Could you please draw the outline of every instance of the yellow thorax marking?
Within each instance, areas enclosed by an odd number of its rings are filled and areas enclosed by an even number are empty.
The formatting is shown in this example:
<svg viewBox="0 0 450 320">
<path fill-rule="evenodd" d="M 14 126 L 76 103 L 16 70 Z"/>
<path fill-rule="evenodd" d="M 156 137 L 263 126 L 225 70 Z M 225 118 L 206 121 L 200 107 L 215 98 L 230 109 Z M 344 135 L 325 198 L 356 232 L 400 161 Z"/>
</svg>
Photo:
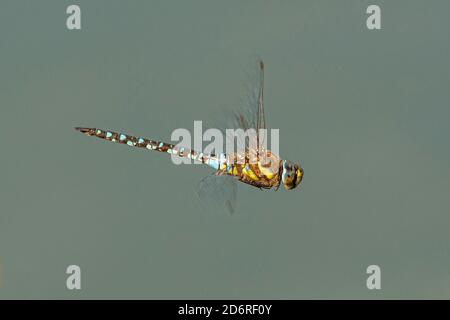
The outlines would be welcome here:
<svg viewBox="0 0 450 320">
<path fill-rule="evenodd" d="M 275 173 L 269 168 L 271 167 L 266 167 L 261 164 L 261 162 L 258 162 L 258 167 L 262 174 L 269 179 L 272 179 L 275 175 Z"/>
<path fill-rule="evenodd" d="M 253 172 L 248 164 L 243 168 L 242 173 L 251 179 L 255 181 L 256 181 L 260 180 L 258 176 Z"/>
</svg>

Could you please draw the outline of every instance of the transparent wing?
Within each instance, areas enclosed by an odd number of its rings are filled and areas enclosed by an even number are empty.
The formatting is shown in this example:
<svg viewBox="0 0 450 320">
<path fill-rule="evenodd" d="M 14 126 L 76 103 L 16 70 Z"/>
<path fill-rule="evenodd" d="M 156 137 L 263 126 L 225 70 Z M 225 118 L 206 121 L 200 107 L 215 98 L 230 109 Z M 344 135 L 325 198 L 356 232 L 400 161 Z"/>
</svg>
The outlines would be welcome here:
<svg viewBox="0 0 450 320">
<path fill-rule="evenodd" d="M 260 72 L 259 79 L 259 83 L 258 100 L 257 104 L 258 108 L 257 115 L 257 131 L 259 131 L 259 129 L 266 129 L 265 115 L 264 110 L 264 64 L 262 60 L 260 60 L 259 63 L 259 69 L 260 67 L 259 74 Z"/>
<path fill-rule="evenodd" d="M 264 106 L 264 62 L 260 59 L 258 59 L 252 63 L 252 71 L 248 74 L 247 81 L 245 86 L 246 92 L 240 104 L 239 108 L 233 111 L 227 111 L 227 113 L 222 115 L 215 123 L 215 127 L 222 130 L 226 138 L 224 142 L 227 143 L 239 142 L 245 146 L 247 151 L 250 145 L 259 146 L 263 146 L 266 138 L 266 136 L 258 133 L 260 129 L 266 129 L 266 124 Z M 249 129 L 254 129 L 256 134 L 254 137 L 257 141 L 241 140 L 244 138 L 235 136 L 226 131 L 226 129 L 242 129 L 245 131 Z"/>
<path fill-rule="evenodd" d="M 237 179 L 231 176 L 211 174 L 202 179 L 197 186 L 197 193 L 205 208 L 209 210 L 210 209 L 217 210 L 217 207 L 224 207 L 231 214 L 233 213 L 236 207 L 237 187 L 236 180 Z"/>
<path fill-rule="evenodd" d="M 256 130 L 265 129 L 266 125 L 264 107 L 264 64 L 262 60 L 258 59 L 254 64 L 254 66 L 248 76 L 247 82 L 245 86 L 246 90 L 245 98 L 239 110 L 236 110 L 234 114 L 234 123 L 236 128 L 248 129 L 252 128 Z"/>
</svg>

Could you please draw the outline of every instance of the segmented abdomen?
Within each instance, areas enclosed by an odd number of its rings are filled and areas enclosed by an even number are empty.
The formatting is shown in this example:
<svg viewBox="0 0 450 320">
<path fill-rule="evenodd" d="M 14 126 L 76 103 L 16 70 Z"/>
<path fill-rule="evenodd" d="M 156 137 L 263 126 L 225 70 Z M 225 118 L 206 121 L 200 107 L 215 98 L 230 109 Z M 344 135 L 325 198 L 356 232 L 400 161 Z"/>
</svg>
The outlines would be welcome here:
<svg viewBox="0 0 450 320">
<path fill-rule="evenodd" d="M 87 135 L 96 137 L 113 142 L 124 144 L 134 147 L 144 148 L 149 150 L 153 150 L 166 153 L 173 154 L 192 159 L 203 163 L 207 163 L 210 158 L 202 153 L 198 153 L 192 150 L 186 148 L 178 147 L 172 144 L 166 143 L 159 141 L 152 140 L 144 138 L 140 138 L 130 135 L 107 130 L 100 129 L 96 128 L 76 127 L 75 129 Z"/>
</svg>

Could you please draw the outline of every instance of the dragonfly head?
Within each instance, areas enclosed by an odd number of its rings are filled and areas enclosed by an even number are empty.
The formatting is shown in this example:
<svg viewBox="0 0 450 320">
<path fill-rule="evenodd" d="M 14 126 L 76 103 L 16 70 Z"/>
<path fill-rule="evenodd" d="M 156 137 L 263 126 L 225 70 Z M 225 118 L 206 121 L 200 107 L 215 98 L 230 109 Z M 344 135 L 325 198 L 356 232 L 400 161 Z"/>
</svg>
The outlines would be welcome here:
<svg viewBox="0 0 450 320">
<path fill-rule="evenodd" d="M 285 189 L 290 190 L 295 188 L 299 185 L 303 178 L 304 172 L 301 166 L 299 165 L 283 159 L 282 164 L 282 170 L 281 179 Z"/>
</svg>

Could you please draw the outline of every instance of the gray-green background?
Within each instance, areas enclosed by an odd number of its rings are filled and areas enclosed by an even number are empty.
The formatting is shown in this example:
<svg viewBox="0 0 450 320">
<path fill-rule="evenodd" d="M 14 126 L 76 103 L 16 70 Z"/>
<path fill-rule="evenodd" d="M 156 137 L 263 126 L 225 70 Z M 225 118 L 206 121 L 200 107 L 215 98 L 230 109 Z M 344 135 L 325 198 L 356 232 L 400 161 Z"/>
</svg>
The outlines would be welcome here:
<svg viewBox="0 0 450 320">
<path fill-rule="evenodd" d="M 449 51 L 450 3 L 444 1 L 58 1 L 0 1 L 0 115 L 1 149 L 0 166 L 0 298 L 418 298 L 450 298 L 450 244 Z M 301 190 L 265 192 L 240 184 L 237 212 L 231 216 L 223 212 L 204 212 L 196 196 L 194 185 L 211 171 L 200 166 L 176 166 L 164 155 L 127 148 L 80 135 L 71 128 L 79 124 L 123 131 L 166 141 L 174 128 L 193 128 L 193 120 L 209 120 L 226 108 L 234 109 L 243 91 L 249 58 L 258 54 L 266 63 L 266 114 L 269 126 L 280 129 L 282 157 L 302 162 L 306 173 Z M 82 9 L 82 31 L 68 31 L 65 26 L 67 5 L 77 3 Z M 82 291 L 67 291 L 65 268 L 72 263 L 82 267 Z M 370 31 L 365 27 L 367 5 L 380 4 L 382 11 L 382 31 Z M 382 290 L 369 291 L 366 287 L 366 266 L 377 263 L 382 269 Z"/>
</svg>

